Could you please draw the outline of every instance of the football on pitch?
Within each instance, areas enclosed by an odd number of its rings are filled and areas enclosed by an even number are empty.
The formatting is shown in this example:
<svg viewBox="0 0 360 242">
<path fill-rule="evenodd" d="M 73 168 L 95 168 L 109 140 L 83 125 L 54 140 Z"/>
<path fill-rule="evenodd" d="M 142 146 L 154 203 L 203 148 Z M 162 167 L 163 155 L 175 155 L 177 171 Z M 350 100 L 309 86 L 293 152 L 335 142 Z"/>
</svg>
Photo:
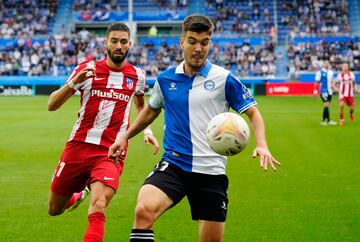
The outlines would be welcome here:
<svg viewBox="0 0 360 242">
<path fill-rule="evenodd" d="M 231 156 L 237 154 L 243 150 L 249 142 L 250 132 L 249 128 L 246 122 L 242 117 L 234 113 L 226 112 L 217 115 L 211 119 L 208 124 L 206 133 L 208 145 L 217 153 L 221 155 L 227 156 Z"/>
</svg>

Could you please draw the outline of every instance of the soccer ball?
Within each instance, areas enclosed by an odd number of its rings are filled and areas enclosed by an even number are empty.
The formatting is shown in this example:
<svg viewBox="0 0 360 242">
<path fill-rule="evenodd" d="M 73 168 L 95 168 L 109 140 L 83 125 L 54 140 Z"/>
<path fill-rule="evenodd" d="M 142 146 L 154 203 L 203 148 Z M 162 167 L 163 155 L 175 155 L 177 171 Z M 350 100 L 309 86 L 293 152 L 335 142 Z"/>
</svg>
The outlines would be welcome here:
<svg viewBox="0 0 360 242">
<path fill-rule="evenodd" d="M 210 147 L 217 153 L 221 155 L 227 156 L 231 156 L 237 154 L 243 150 L 249 142 L 250 132 L 248 125 L 242 117 L 236 114 L 228 112 L 219 114 L 212 118 L 208 124 L 206 133 L 207 141 Z"/>
</svg>

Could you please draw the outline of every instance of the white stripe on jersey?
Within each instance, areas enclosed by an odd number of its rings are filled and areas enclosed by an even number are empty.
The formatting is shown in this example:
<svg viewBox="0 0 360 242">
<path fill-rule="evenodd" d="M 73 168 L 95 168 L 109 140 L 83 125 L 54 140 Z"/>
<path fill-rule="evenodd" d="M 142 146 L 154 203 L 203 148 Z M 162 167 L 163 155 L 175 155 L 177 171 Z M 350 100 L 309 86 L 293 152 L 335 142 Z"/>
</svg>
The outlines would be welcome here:
<svg viewBox="0 0 360 242">
<path fill-rule="evenodd" d="M 132 96 L 129 101 L 127 105 L 125 110 L 125 114 L 122 121 L 122 124 L 116 136 L 116 140 L 123 135 L 124 135 L 127 129 L 127 127 L 129 123 L 129 118 L 131 105 L 133 96 Z"/>
<path fill-rule="evenodd" d="M 200 75 L 197 75 L 194 80 L 192 88 L 189 92 L 189 115 L 190 129 L 192 144 L 192 153 L 193 157 L 192 166 L 192 171 L 195 172 L 210 174 L 224 174 L 226 165 L 226 158 L 217 154 L 211 149 L 206 141 L 206 132 L 203 132 L 206 128 L 208 121 L 217 114 L 228 111 L 228 105 L 224 95 L 219 95 L 219 93 L 224 93 L 225 85 L 226 82 L 224 80 L 229 73 L 230 72 L 213 64 L 207 78 Z M 214 91 L 211 98 L 208 90 L 203 87 L 206 80 L 214 82 L 215 89 L 222 90 L 220 91 Z M 207 102 L 203 101 L 204 97 L 207 97 Z M 199 120 L 204 120 L 204 122 L 199 122 Z M 198 105 L 202 103 L 202 107 Z"/>
<path fill-rule="evenodd" d="M 102 134 L 108 125 L 111 119 L 112 114 L 115 107 L 116 101 L 102 100 L 99 105 L 98 112 L 98 113 L 94 121 L 93 127 L 87 132 L 87 136 L 86 137 L 85 142 L 95 144 L 100 144 Z"/>
<path fill-rule="evenodd" d="M 86 105 L 90 97 L 91 93 L 91 87 L 92 83 L 91 79 L 87 80 L 86 79 L 84 86 L 88 86 L 88 88 L 83 90 L 83 95 L 82 104 L 79 111 L 79 116 L 74 126 L 70 136 L 69 141 L 73 139 L 80 126 L 81 122 L 83 119 L 85 112 Z"/>
<path fill-rule="evenodd" d="M 115 72 L 109 71 L 109 75 L 107 84 L 106 88 L 122 89 L 123 82 L 124 76 L 122 72 Z"/>
</svg>

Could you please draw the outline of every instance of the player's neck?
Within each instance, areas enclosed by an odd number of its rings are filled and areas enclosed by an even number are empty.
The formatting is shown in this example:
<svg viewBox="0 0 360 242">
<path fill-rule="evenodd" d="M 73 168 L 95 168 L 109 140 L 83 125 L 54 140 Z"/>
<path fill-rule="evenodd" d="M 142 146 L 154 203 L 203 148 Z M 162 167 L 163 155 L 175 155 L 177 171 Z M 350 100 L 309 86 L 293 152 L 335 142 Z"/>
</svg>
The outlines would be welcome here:
<svg viewBox="0 0 360 242">
<path fill-rule="evenodd" d="M 125 65 L 125 61 L 123 61 L 120 63 L 115 63 L 109 58 L 107 58 L 106 61 L 106 63 L 109 67 L 114 68 L 121 68 Z"/>
<path fill-rule="evenodd" d="M 191 77 L 195 74 L 199 72 L 203 66 L 197 69 L 194 69 L 187 65 L 186 66 L 186 62 L 183 67 L 184 71 L 187 76 Z"/>
</svg>

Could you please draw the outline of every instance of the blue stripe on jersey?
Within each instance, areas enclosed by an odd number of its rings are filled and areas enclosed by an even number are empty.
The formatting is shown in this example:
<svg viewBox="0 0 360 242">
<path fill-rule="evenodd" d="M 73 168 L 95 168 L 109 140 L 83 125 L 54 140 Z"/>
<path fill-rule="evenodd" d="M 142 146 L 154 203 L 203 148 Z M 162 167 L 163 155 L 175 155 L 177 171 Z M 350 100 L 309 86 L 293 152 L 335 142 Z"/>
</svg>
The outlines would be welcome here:
<svg viewBox="0 0 360 242">
<path fill-rule="evenodd" d="M 171 157 L 175 159 L 177 158 L 172 156 L 172 151 L 175 151 L 181 154 L 192 154 L 192 145 L 189 120 L 189 109 L 187 108 L 189 105 L 189 91 L 192 86 L 192 82 L 194 78 L 190 78 L 185 75 L 175 73 L 175 68 L 172 68 L 159 75 L 158 82 L 165 101 L 164 106 L 165 111 L 164 114 L 165 132 L 163 144 L 164 148 L 167 151 L 162 159 L 172 162 L 167 158 Z M 191 160 L 185 159 L 182 164 L 184 165 L 183 169 L 187 170 L 191 170 Z"/>
</svg>

